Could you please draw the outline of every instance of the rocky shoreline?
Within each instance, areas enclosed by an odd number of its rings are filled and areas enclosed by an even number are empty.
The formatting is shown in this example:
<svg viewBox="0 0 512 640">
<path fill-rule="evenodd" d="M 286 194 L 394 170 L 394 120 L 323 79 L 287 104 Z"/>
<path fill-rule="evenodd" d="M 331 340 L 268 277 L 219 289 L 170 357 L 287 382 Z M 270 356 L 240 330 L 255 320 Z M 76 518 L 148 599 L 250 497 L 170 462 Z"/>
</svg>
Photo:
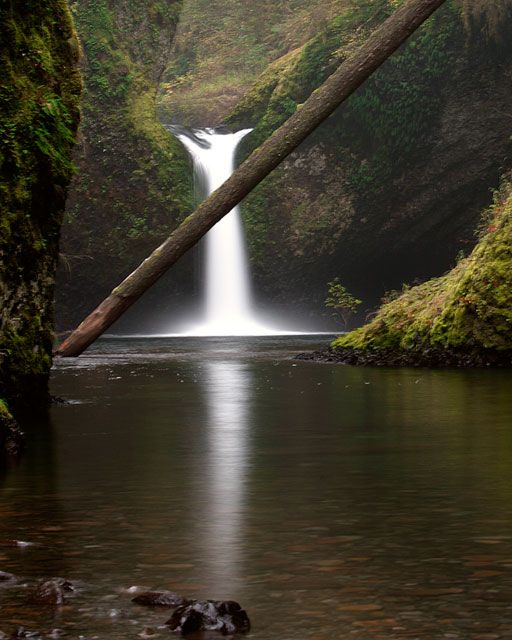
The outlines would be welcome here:
<svg viewBox="0 0 512 640">
<path fill-rule="evenodd" d="M 502 351 L 495 350 L 442 348 L 430 348 L 414 350 L 409 350 L 393 348 L 369 348 L 363 349 L 329 347 L 323 350 L 300 354 L 294 357 L 298 360 L 340 364 L 356 366 L 387 367 L 439 368 L 512 368 L 512 350 Z"/>
<path fill-rule="evenodd" d="M 159 636 L 158 631 L 164 629 L 183 636 L 198 634 L 205 638 L 204 633 L 215 632 L 215 636 L 232 636 L 249 632 L 252 627 L 247 613 L 236 601 L 206 600 L 198 600 L 185 598 L 171 591 L 141 591 L 139 587 L 133 586 L 125 590 L 125 593 L 139 592 L 137 596 L 131 599 L 132 603 L 149 608 L 168 609 L 171 617 L 156 628 L 146 627 L 137 637 L 147 639 Z M 57 611 L 80 593 L 83 589 L 65 579 L 58 577 L 40 580 L 34 584 L 28 584 L 12 574 L 0 570 L 0 588 L 21 588 L 21 597 L 27 604 L 48 610 Z M 46 638 L 59 638 L 67 633 L 63 630 L 56 628 L 50 631 L 29 630 L 19 625 L 8 634 L 0 630 L 0 640 L 12 640 L 16 638 L 31 638 L 35 640 Z M 13 540 L 9 543 L 19 547 L 31 546 L 32 543 Z"/>
</svg>

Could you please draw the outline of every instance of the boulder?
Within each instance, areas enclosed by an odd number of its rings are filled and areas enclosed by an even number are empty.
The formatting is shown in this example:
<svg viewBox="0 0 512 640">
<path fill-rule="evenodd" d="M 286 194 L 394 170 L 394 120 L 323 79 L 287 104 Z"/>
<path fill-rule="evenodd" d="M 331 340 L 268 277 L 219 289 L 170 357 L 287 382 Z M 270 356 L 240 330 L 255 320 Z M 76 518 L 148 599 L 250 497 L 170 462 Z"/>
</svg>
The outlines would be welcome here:
<svg viewBox="0 0 512 640">
<path fill-rule="evenodd" d="M 68 581 L 61 578 L 53 578 L 39 583 L 31 593 L 29 599 L 32 604 L 51 606 L 56 606 L 64 604 L 67 598 L 74 590 L 73 585 Z"/>
<path fill-rule="evenodd" d="M 250 631 L 250 623 L 247 613 L 236 601 L 219 601 L 208 600 L 204 601 L 198 601 L 178 607 L 166 623 L 172 631 L 185 635 L 201 631 L 216 631 L 225 635 L 239 633 L 244 633 Z"/>
</svg>

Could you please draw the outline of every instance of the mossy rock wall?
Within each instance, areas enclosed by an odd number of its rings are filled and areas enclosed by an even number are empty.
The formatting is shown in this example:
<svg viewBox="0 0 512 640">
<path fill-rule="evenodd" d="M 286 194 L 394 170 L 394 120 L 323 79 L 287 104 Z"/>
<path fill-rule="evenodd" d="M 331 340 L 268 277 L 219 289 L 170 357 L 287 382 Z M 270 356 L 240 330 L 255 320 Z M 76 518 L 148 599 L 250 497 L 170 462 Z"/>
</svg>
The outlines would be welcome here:
<svg viewBox="0 0 512 640">
<path fill-rule="evenodd" d="M 332 346 L 336 348 L 371 349 L 390 349 L 419 352 L 434 348 L 449 349 L 512 351 L 512 183 L 506 182 L 496 196 L 496 202 L 484 215 L 481 230 L 482 236 L 472 253 L 447 274 L 406 290 L 395 299 L 382 306 L 373 320 L 363 327 L 336 340 Z"/>
<path fill-rule="evenodd" d="M 490 22 L 487 14 L 465 15 L 460 2 L 448 2 L 368 81 L 286 161 L 249 196 L 242 206 L 253 268 L 262 298 L 321 311 L 327 282 L 337 276 L 371 307 L 384 291 L 406 282 L 444 272 L 460 251 L 469 252 L 474 244 L 473 230 L 481 210 L 487 205 L 504 169 L 512 162 L 511 122 L 508 105 L 512 91 L 512 16 L 509 3 L 499 0 L 503 9 Z M 357 1 L 304 46 L 269 67 L 225 121 L 234 128 L 253 126 L 256 130 L 244 140 L 242 155 L 247 155 L 301 105 L 311 92 L 397 5 L 396 0 Z"/>
<path fill-rule="evenodd" d="M 173 38 L 181 8 L 181 0 L 79 0 L 73 4 L 73 11 L 84 53 L 82 66 L 85 85 L 80 142 L 75 155 L 78 172 L 71 186 L 63 235 L 61 264 L 57 303 L 58 323 L 61 328 L 72 328 L 107 295 L 114 286 L 145 258 L 192 209 L 192 173 L 183 147 L 161 125 L 155 114 L 155 100 L 162 73 L 168 63 Z"/>
<path fill-rule="evenodd" d="M 22 2 L 5 2 L 0 5 L 0 65 L 1 69 L 0 86 L 0 248 L 0 420 L 9 413 L 5 401 L 13 412 L 45 406 L 47 401 L 47 386 L 53 340 L 53 296 L 59 237 L 68 184 L 73 172 L 71 154 L 79 118 L 79 101 L 81 82 L 78 70 L 79 46 L 66 1 L 58 0 L 26 0 Z"/>
</svg>

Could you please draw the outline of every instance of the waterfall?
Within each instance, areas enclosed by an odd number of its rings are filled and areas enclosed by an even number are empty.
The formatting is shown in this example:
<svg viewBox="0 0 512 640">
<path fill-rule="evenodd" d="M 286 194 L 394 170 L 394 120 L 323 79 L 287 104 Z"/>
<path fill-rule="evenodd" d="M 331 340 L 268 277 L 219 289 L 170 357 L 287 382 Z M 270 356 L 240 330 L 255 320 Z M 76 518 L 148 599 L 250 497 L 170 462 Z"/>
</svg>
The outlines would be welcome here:
<svg viewBox="0 0 512 640">
<path fill-rule="evenodd" d="M 243 229 L 238 206 L 236 207 L 214 226 L 206 236 L 205 318 L 201 324 L 187 331 L 187 335 L 204 336 L 221 336 L 266 335 L 278 333 L 274 330 L 266 327 L 259 321 L 253 307 L 248 266 Z M 252 129 L 246 129 L 233 133 L 219 133 L 212 129 L 188 131 L 178 127 L 168 127 L 184 145 L 193 159 L 195 180 L 202 199 L 208 196 L 230 177 L 234 169 L 235 154 L 238 144 Z"/>
</svg>

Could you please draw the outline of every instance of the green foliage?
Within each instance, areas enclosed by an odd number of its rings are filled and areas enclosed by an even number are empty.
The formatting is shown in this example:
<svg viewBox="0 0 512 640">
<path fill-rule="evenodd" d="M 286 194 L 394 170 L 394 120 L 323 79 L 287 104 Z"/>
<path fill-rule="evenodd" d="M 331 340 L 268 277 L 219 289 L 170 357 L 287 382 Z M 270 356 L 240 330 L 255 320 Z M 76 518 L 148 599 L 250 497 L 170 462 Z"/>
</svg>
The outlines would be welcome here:
<svg viewBox="0 0 512 640">
<path fill-rule="evenodd" d="M 0 398 L 0 455 L 2 451 L 8 431 L 12 424 L 13 419 L 6 401 Z"/>
<path fill-rule="evenodd" d="M 251 137 L 252 147 L 258 146 L 296 110 L 298 104 L 302 103 L 332 72 L 344 56 L 343 47 L 350 49 L 354 44 L 354 32 L 361 31 L 361 26 L 367 22 L 371 6 L 371 14 L 378 14 L 374 6 L 366 2 L 352 2 L 339 8 L 340 14 L 332 19 L 300 49 L 294 52 L 294 56 L 285 67 L 281 67 L 278 81 L 274 83 L 273 90 L 268 99 L 265 113 L 259 120 Z M 250 101 L 244 99 L 228 118 L 228 122 L 236 122 L 241 119 L 247 121 L 253 117 L 253 106 Z M 372 25 L 368 24 L 365 27 L 365 34 L 369 32 Z M 252 89 L 249 95 L 259 101 Z M 383 4 L 383 0 L 379 0 L 379 6 Z M 365 37 L 362 32 L 358 38 Z"/>
<path fill-rule="evenodd" d="M 406 162 L 422 139 L 427 136 L 437 120 L 443 98 L 442 86 L 447 82 L 454 59 L 464 45 L 465 36 L 460 13 L 455 4 L 450 3 L 422 27 L 415 36 L 393 56 L 350 98 L 331 123 L 318 132 L 318 139 L 336 139 L 340 161 L 346 162 L 346 148 L 351 150 L 351 181 L 353 189 L 366 196 L 369 190 L 376 190 L 390 175 L 399 163 Z M 248 123 L 258 118 L 255 129 L 246 142 L 246 149 L 257 147 L 294 112 L 297 108 L 334 70 L 394 9 L 396 2 L 385 0 L 370 3 L 365 0 L 357 0 L 343 14 L 332 19 L 324 29 L 307 43 L 281 73 L 279 80 L 275 82 L 265 110 L 261 117 L 261 100 L 252 89 L 253 105 L 245 98 L 228 119 L 230 123 Z"/>
<path fill-rule="evenodd" d="M 393 289 L 385 291 L 381 299 L 381 304 L 384 305 L 389 303 L 399 298 L 405 292 L 410 289 L 410 285 L 403 284 L 401 289 Z"/>
<path fill-rule="evenodd" d="M 35 8 L 32 16 L 24 18 L 4 9 L 0 16 L 2 20 L 2 39 L 5 44 L 1 61 L 5 72 L 0 80 L 0 133 L 3 143 L 0 152 L 0 161 L 4 169 L 8 167 L 19 174 L 25 172 L 29 175 L 39 158 L 37 151 L 42 155 L 41 162 L 49 162 L 49 170 L 55 179 L 66 185 L 73 169 L 68 152 L 74 143 L 79 102 L 70 99 L 70 94 L 79 90 L 80 83 L 77 76 L 71 81 L 59 86 L 57 75 L 63 73 L 62 64 L 76 65 L 77 55 L 73 48 L 76 39 L 75 34 L 52 17 L 48 8 L 39 10 Z M 56 2 L 56 11 L 62 15 L 68 15 L 65 2 Z M 8 187 L 5 183 L 3 193 L 7 195 Z M 16 53 L 10 56 L 9 45 Z"/>
<path fill-rule="evenodd" d="M 266 113 L 269 101 L 282 77 L 289 72 L 300 50 L 296 49 L 291 51 L 269 65 L 246 93 L 237 103 L 235 107 L 228 115 L 225 119 L 226 124 L 234 126 L 246 126 L 250 125 L 264 117 Z"/>
<path fill-rule="evenodd" d="M 349 317 L 356 312 L 358 307 L 362 304 L 362 300 L 358 299 L 349 292 L 344 285 L 342 285 L 339 278 L 335 278 L 334 280 L 328 283 L 328 293 L 325 302 L 325 306 L 334 310 L 336 314 L 342 319 L 344 327 L 347 326 Z"/>
<path fill-rule="evenodd" d="M 218 123 L 234 107 L 258 74 L 264 73 L 267 66 L 299 47 L 321 29 L 330 18 L 343 10 L 350 0 L 290 0 L 286 2 L 275 2 L 271 0 L 260 0 L 256 3 L 233 0 L 191 0 L 184 5 L 176 40 L 173 59 L 165 74 L 160 109 L 165 119 L 187 125 L 197 126 Z"/>
<path fill-rule="evenodd" d="M 504 350 L 512 349 L 512 185 L 506 182 L 501 189 L 491 210 L 483 215 L 487 225 L 486 231 L 473 251 L 467 258 L 462 259 L 447 275 L 407 289 L 397 298 L 382 306 L 371 323 L 347 335 L 340 337 L 333 343 L 333 347 L 348 347 L 360 349 L 395 348 L 410 350 L 420 350 L 432 347 L 461 348 L 478 348 Z"/>
<path fill-rule="evenodd" d="M 243 219 L 250 257 L 253 263 L 261 265 L 265 263 L 265 252 L 272 241 L 267 237 L 272 225 L 270 205 L 273 198 L 273 183 L 271 179 L 259 185 L 255 189 L 251 194 L 250 199 L 246 201 L 243 210 Z"/>
<path fill-rule="evenodd" d="M 436 216 L 434 194 L 419 195 L 408 205 L 400 198 L 400 185 L 409 188 L 412 182 L 422 183 L 418 172 L 429 173 L 429 155 L 444 158 L 443 140 L 453 139 L 463 153 L 462 133 L 442 129 L 448 120 L 454 120 L 458 101 L 468 114 L 467 96 L 473 90 L 456 87 L 471 84 L 470 76 L 477 73 L 485 80 L 489 77 L 489 57 L 494 46 L 468 32 L 459 0 L 448 0 L 358 91 L 306 140 L 296 152 L 244 201 L 241 211 L 248 222 L 248 241 L 254 263 L 265 262 L 260 271 L 269 272 L 268 262 L 291 262 L 298 271 L 315 260 L 317 264 L 342 253 L 339 241 L 341 237 L 363 260 L 372 241 L 365 242 L 364 234 L 377 232 L 385 243 L 386 228 L 410 229 L 415 225 L 432 230 L 434 223 L 426 218 Z M 326 23 L 308 42 L 267 68 L 225 120 L 231 127 L 254 126 L 254 131 L 241 143 L 240 156 L 245 157 L 265 140 L 290 116 L 345 58 L 352 55 L 373 30 L 400 4 L 401 0 L 354 0 Z M 510 45 L 496 56 L 496 66 L 504 81 L 510 58 Z M 324 158 L 319 170 L 312 169 L 312 153 Z M 272 241 L 280 248 L 279 257 L 270 259 Z M 444 186 L 455 200 L 457 196 L 447 177 Z M 449 227 L 454 223 L 440 219 L 448 214 L 439 213 L 438 223 Z M 500 81 L 495 75 L 492 80 L 492 92 Z M 491 185 L 495 171 L 485 175 Z M 488 171 L 482 158 L 482 172 Z M 469 149 L 471 136 L 468 131 L 467 144 Z M 496 155 L 501 163 L 501 150 Z"/>
</svg>

